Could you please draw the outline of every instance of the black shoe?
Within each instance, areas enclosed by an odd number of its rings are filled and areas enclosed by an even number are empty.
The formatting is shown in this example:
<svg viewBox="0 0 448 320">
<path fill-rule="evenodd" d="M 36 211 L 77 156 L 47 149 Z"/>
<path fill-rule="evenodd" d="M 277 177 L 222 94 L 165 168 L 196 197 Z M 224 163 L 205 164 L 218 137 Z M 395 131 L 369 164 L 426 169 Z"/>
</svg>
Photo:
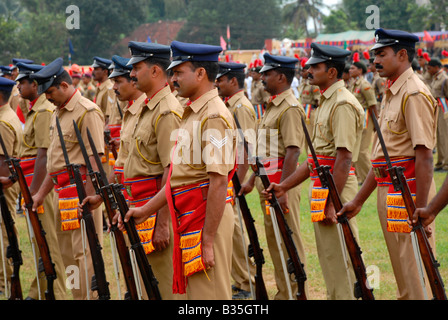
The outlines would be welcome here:
<svg viewBox="0 0 448 320">
<path fill-rule="evenodd" d="M 28 296 L 24 299 L 27 300 L 37 300 Z"/>
<path fill-rule="evenodd" d="M 250 299 L 251 297 L 251 292 L 250 292 L 243 290 L 240 289 L 237 293 L 232 295 L 232 299 L 235 300 L 239 300 Z"/>
</svg>

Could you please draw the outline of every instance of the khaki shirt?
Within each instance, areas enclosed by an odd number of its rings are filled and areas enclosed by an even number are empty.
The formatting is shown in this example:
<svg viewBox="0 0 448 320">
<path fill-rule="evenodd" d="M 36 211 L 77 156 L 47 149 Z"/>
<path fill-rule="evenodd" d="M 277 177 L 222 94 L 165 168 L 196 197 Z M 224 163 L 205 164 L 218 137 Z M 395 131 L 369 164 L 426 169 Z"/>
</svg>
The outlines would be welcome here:
<svg viewBox="0 0 448 320">
<path fill-rule="evenodd" d="M 179 127 L 182 117 L 183 109 L 178 101 L 172 94 L 169 86 L 166 86 L 154 95 L 142 108 L 135 125 L 135 129 L 132 135 L 131 142 L 129 148 L 129 155 L 125 161 L 124 170 L 124 178 L 128 179 L 143 176 L 151 176 L 162 175 L 165 167 L 169 166 L 172 149 L 175 143 L 175 136 Z"/>
<path fill-rule="evenodd" d="M 304 105 L 309 104 L 317 106 L 319 102 L 320 98 L 320 90 L 318 86 L 311 85 L 309 82 L 309 79 L 302 79 L 302 81 L 298 88 L 301 100 Z"/>
<path fill-rule="evenodd" d="M 437 74 L 433 76 L 432 81 L 430 86 L 431 90 L 431 94 L 432 94 L 434 98 L 447 97 L 448 97 L 448 77 L 445 72 L 442 71 L 444 70 L 440 70 Z"/>
<path fill-rule="evenodd" d="M 37 99 L 33 106 L 26 116 L 23 139 L 21 145 L 20 157 L 35 157 L 39 148 L 48 149 L 50 142 L 50 127 L 52 115 L 55 109 L 55 106 L 47 100 L 45 94 L 41 94 Z"/>
<path fill-rule="evenodd" d="M 253 80 L 251 86 L 251 101 L 253 105 L 255 105 L 266 104 L 270 97 L 269 93 L 265 90 L 261 80 L 257 81 Z"/>
<path fill-rule="evenodd" d="M 110 106 L 111 107 L 109 115 L 109 120 L 108 124 L 113 125 L 117 125 L 122 124 L 122 118 L 118 109 L 119 108 L 120 108 L 122 115 L 124 109 L 128 104 L 128 102 L 118 100 L 116 94 L 114 94 L 113 101 Z"/>
<path fill-rule="evenodd" d="M 143 92 L 140 97 L 137 99 L 129 106 L 129 103 L 123 110 L 123 120 L 121 129 L 120 134 L 120 147 L 118 151 L 118 156 L 115 163 L 115 167 L 123 167 L 129 153 L 130 145 L 134 131 L 135 125 L 137 121 L 142 108 L 145 104 L 146 95 Z"/>
<path fill-rule="evenodd" d="M 377 102 L 375 92 L 371 84 L 363 77 L 359 77 L 352 83 L 349 89 L 358 100 L 361 104 L 364 109 L 367 109 L 372 106 L 376 106 Z"/>
<path fill-rule="evenodd" d="M 188 98 L 182 97 L 179 95 L 177 90 L 173 90 L 175 91 L 172 91 L 172 93 L 180 103 L 183 108 L 187 107 L 186 106 L 187 101 L 188 103 Z"/>
<path fill-rule="evenodd" d="M 99 106 L 104 115 L 106 119 L 110 116 L 112 105 L 115 101 L 114 98 L 115 94 L 113 90 L 113 84 L 111 80 L 107 78 L 107 80 L 97 86 L 95 97 L 94 99 L 95 103 Z"/>
<path fill-rule="evenodd" d="M 83 141 L 86 147 L 88 156 L 94 155 L 91 150 L 87 134 L 87 128 L 88 128 L 94 141 L 97 152 L 102 154 L 104 149 L 104 117 L 98 106 L 94 103 L 81 95 L 80 91 L 76 91 L 74 95 L 62 109 L 56 108 L 51 120 L 50 133 L 50 144 L 47 153 L 47 173 L 53 173 L 65 169 L 64 166 L 66 165 L 56 125 L 56 118 L 58 116 L 70 163 L 85 165 L 85 162 L 81 152 L 73 124 L 73 120 L 76 122 L 81 133 Z"/>
<path fill-rule="evenodd" d="M 211 172 L 226 176 L 235 167 L 236 141 L 236 134 L 235 130 L 236 126 L 232 115 L 219 96 L 217 89 L 212 89 L 185 107 L 177 140 L 176 148 L 174 151 L 172 159 L 173 166 L 170 182 L 172 188 L 193 184 L 209 179 L 208 173 Z"/>
<path fill-rule="evenodd" d="M 386 79 L 380 77 L 378 72 L 375 72 L 373 75 L 372 85 L 374 89 L 376 97 L 377 97 L 377 101 L 381 102 L 382 98 L 384 94 L 386 82 Z"/>
<path fill-rule="evenodd" d="M 345 148 L 352 153 L 352 162 L 356 162 L 359 152 L 362 134 L 363 126 L 364 111 L 360 103 L 352 93 L 346 88 L 343 80 L 339 80 L 331 86 L 322 94 L 319 106 L 316 111 L 312 141 L 316 154 L 326 156 L 336 157 L 338 148 Z"/>
<path fill-rule="evenodd" d="M 305 117 L 304 109 L 300 101 L 294 95 L 292 89 L 288 89 L 278 95 L 271 101 L 267 103 L 266 110 L 264 115 L 259 124 L 257 132 L 257 154 L 260 158 L 275 157 L 284 157 L 286 154 L 286 148 L 291 146 L 302 148 L 305 144 L 303 129 L 301 125 L 301 117 Z"/>
<path fill-rule="evenodd" d="M 390 157 L 415 157 L 415 152 L 414 148 L 418 145 L 422 145 L 431 150 L 435 147 L 436 139 L 437 113 L 437 103 L 426 86 L 413 71 L 411 67 L 398 77 L 398 78 L 389 89 L 386 89 L 381 106 L 378 122 Z M 380 159 L 385 157 L 376 134 L 374 136 L 372 151 L 372 159 Z"/>
<path fill-rule="evenodd" d="M 7 152 L 10 157 L 18 157 L 20 149 L 20 145 L 23 138 L 23 132 L 21 123 L 16 113 L 12 109 L 8 103 L 0 107 L 0 133 L 4 142 Z M 4 155 L 3 148 L 0 147 L 0 155 Z"/>
<path fill-rule="evenodd" d="M 240 125 L 246 140 L 250 146 L 254 146 L 256 141 L 256 137 L 257 119 L 253 105 L 251 103 L 244 93 L 244 89 L 235 94 L 227 100 L 226 105 L 233 116 L 236 116 Z M 241 163 L 244 156 L 244 149 L 243 145 L 239 142 L 238 147 L 238 156 L 241 161 L 237 162 Z M 238 136 L 238 142 L 241 141 L 239 133 Z M 251 150 L 252 154 L 254 152 Z"/>
</svg>

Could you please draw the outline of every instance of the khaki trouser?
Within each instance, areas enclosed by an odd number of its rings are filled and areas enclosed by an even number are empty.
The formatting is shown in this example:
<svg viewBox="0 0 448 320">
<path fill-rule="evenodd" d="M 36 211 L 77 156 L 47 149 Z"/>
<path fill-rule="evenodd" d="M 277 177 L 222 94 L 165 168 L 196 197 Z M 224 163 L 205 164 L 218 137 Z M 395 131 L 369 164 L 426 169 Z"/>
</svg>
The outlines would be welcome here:
<svg viewBox="0 0 448 320">
<path fill-rule="evenodd" d="M 447 136 L 448 132 L 448 120 L 444 119 L 444 115 L 443 111 L 439 108 L 437 123 L 437 151 L 438 155 L 437 164 L 439 164 L 443 167 L 448 167 L 448 140 Z"/>
<path fill-rule="evenodd" d="M 426 298 L 421 283 L 413 248 L 411 237 L 409 233 L 396 233 L 387 231 L 387 213 L 386 202 L 388 187 L 378 187 L 377 202 L 378 212 L 379 218 L 385 239 L 397 285 L 397 299 L 402 300 L 422 300 Z M 431 226 L 434 234 L 428 239 L 435 255 L 435 226 L 433 222 Z M 426 287 L 426 291 L 430 299 L 432 298 L 431 291 L 427 277 L 424 271 Z M 429 192 L 428 202 L 434 196 L 436 191 L 434 181 Z"/>
<path fill-rule="evenodd" d="M 248 249 L 249 241 L 246 235 L 246 228 L 241 212 L 241 219 L 242 225 L 244 232 L 244 237 L 246 246 L 243 246 L 243 237 L 238 210 L 240 210 L 237 203 L 233 206 L 234 214 L 234 224 L 233 242 L 232 265 L 232 270 L 231 274 L 234 281 L 234 285 L 238 288 L 250 292 L 249 272 L 247 267 L 246 258 L 246 254 L 248 253 Z M 255 286 L 254 278 L 253 277 L 256 273 L 254 265 L 249 260 L 250 280 L 253 286 Z"/>
<path fill-rule="evenodd" d="M 285 278 L 280 255 L 274 232 L 271 216 L 266 213 L 266 208 L 265 201 L 260 193 L 260 199 L 261 206 L 264 216 L 264 222 L 266 238 L 269 251 L 274 267 L 274 271 L 275 279 L 278 291 L 275 296 L 275 300 L 288 300 L 289 298 L 287 283 Z M 304 247 L 300 232 L 299 214 L 300 210 L 300 197 L 301 187 L 297 186 L 288 191 L 288 200 L 289 212 L 283 216 L 292 232 L 292 237 L 298 253 L 301 262 L 305 267 L 306 272 L 306 259 Z M 298 290 L 297 282 L 291 280 L 292 294 L 294 300 Z M 256 186 L 259 192 L 265 189 L 260 181 L 257 177 L 256 182 Z M 281 240 L 284 256 L 287 262 L 289 257 L 284 245 L 283 240 Z M 308 295 L 307 281 L 305 283 L 305 294 Z"/>
<path fill-rule="evenodd" d="M 186 299 L 191 300 L 230 300 L 232 295 L 231 290 L 231 281 L 232 241 L 232 237 L 234 225 L 234 216 L 231 204 L 227 203 L 225 207 L 224 212 L 215 237 L 213 248 L 214 252 L 215 266 L 208 270 L 195 273 L 187 279 Z"/>
<path fill-rule="evenodd" d="M 371 148 L 374 130 L 374 124 L 371 118 L 372 115 L 370 115 L 368 120 L 367 127 L 363 129 L 359 153 L 357 161 L 354 163 L 355 171 L 356 175 L 358 179 L 358 183 L 363 183 L 371 167 L 371 163 L 370 159 L 371 151 L 370 153 Z"/>
<path fill-rule="evenodd" d="M 13 272 L 12 263 L 11 259 L 6 259 L 6 250 L 9 245 L 7 234 L 3 220 L 1 217 L 1 222 L 3 247 L 3 251 L 4 255 L 0 255 L 0 290 L 5 293 L 5 277 L 3 268 L 3 264 L 5 261 L 6 271 L 6 277 L 8 280 L 8 289 L 11 290 L 10 279 Z M 19 186 L 17 182 L 12 186 L 4 190 L 5 197 L 7 201 L 7 204 L 13 220 L 15 221 L 16 217 L 16 201 L 18 197 L 19 191 Z M 17 238 L 19 242 L 19 250 L 20 248 L 20 238 L 18 235 L 18 231 L 16 223 L 14 226 L 15 233 L 17 234 Z M 22 253 L 22 259 L 24 258 Z M 9 293 L 6 295 L 9 296 Z"/>
<path fill-rule="evenodd" d="M 350 258 L 347 251 L 342 231 L 339 224 L 333 225 L 325 225 L 319 222 L 314 222 L 314 227 L 318 256 L 324 279 L 326 284 L 328 300 L 350 300 L 354 299 L 354 291 L 355 277 Z M 345 187 L 340 195 L 342 203 L 352 200 L 357 191 L 357 181 L 354 175 L 348 177 Z M 349 222 L 355 238 L 359 240 L 356 218 L 351 218 Z M 310 200 L 311 198 L 312 182 L 310 185 Z"/>
<path fill-rule="evenodd" d="M 88 290 L 91 286 L 91 280 L 94 273 L 89 245 L 85 236 L 85 246 L 83 244 L 81 228 L 73 230 L 61 231 L 61 217 L 58 205 L 59 196 L 55 193 L 54 202 L 56 225 L 56 231 L 61 254 L 65 267 L 67 279 L 70 285 L 74 300 L 83 300 L 87 299 Z M 91 211 L 93 218 L 98 239 L 101 247 L 103 243 L 103 225 L 102 208 L 100 207 Z M 90 290 L 90 299 L 97 299 L 97 293 Z M 87 270 L 87 280 L 86 278 L 86 269 Z M 86 280 L 89 282 L 86 286 Z M 85 255 L 84 254 L 85 247 Z"/>
<path fill-rule="evenodd" d="M 56 274 L 56 278 L 54 281 L 54 292 L 56 300 L 66 300 L 65 274 L 65 270 L 56 234 L 55 217 L 53 204 L 54 190 L 52 190 L 45 199 L 43 204 L 44 208 L 44 213 L 38 215 L 38 217 L 41 222 L 42 227 L 45 232 L 45 237 L 50 253 L 51 260 L 54 265 Z M 39 279 L 35 277 L 32 281 L 28 295 L 30 297 L 37 300 L 39 298 L 38 285 L 39 280 L 41 299 L 45 300 L 45 291 L 47 287 L 47 283 L 45 273 L 41 272 L 39 275 Z M 37 243 L 34 238 L 34 240 L 37 259 L 39 259 L 40 255 Z"/>
</svg>

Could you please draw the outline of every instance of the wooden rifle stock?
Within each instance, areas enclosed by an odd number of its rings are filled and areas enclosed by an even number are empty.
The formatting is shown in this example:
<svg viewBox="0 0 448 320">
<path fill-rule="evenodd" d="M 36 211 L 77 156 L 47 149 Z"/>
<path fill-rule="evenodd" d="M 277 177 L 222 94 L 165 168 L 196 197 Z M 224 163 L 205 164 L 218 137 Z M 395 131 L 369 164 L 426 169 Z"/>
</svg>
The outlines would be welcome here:
<svg viewBox="0 0 448 320">
<path fill-rule="evenodd" d="M 255 222 L 252 216 L 248 205 L 246 199 L 244 195 L 238 195 L 241 189 L 241 184 L 238 177 L 236 173 L 235 173 L 232 178 L 233 185 L 235 190 L 235 195 L 238 199 L 239 204 L 244 222 L 245 222 L 246 228 L 250 242 L 248 253 L 248 257 L 254 257 L 256 268 L 256 274 L 254 275 L 255 283 L 255 292 L 257 300 L 268 300 L 268 297 L 262 273 L 262 267 L 265 262 L 263 251 L 260 246 L 258 239 L 257 231 L 254 222 Z"/>
<path fill-rule="evenodd" d="M 3 222 L 7 233 L 7 237 L 9 242 L 9 246 L 7 248 L 6 257 L 7 259 L 11 258 L 13 266 L 13 272 L 11 276 L 11 290 L 9 300 L 23 300 L 23 296 L 19 274 L 20 268 L 23 263 L 21 251 L 19 247 L 17 236 L 14 229 L 14 225 L 15 223 L 11 215 L 11 213 L 8 207 L 6 198 L 3 189 L 0 185 L 0 206 Z"/>
<path fill-rule="evenodd" d="M 57 277 L 54 263 L 52 261 L 48 244 L 45 237 L 46 233 L 42 226 L 41 222 L 36 211 L 32 211 L 33 203 L 31 194 L 26 181 L 25 176 L 21 167 L 18 159 L 12 159 L 14 168 L 20 187 L 26 210 L 31 224 L 34 231 L 34 234 L 40 255 L 39 263 L 43 268 L 47 281 L 47 287 L 45 293 L 46 300 L 55 300 L 54 289 L 54 281 Z"/>
<path fill-rule="evenodd" d="M 162 300 L 158 286 L 158 282 L 153 272 L 146 255 L 135 225 L 134 219 L 132 218 L 126 223 L 124 223 L 131 246 L 136 256 L 137 263 L 139 267 L 140 273 L 147 293 L 150 300 Z M 115 184 L 109 186 L 107 189 L 112 192 L 122 218 L 124 218 L 129 209 L 124 196 L 121 191 L 122 186 Z M 97 167 L 101 166 L 101 159 L 100 159 L 89 129 L 87 129 L 87 133 L 89 141 Z"/>
<path fill-rule="evenodd" d="M 443 280 L 438 269 L 440 265 L 436 260 L 424 229 L 419 219 L 417 223 L 412 223 L 412 229 L 417 237 L 420 254 L 423 264 L 425 268 L 433 295 L 433 298 L 437 300 L 447 300 Z M 392 166 L 392 164 L 376 117 L 372 117 L 379 141 L 383 151 L 388 168 L 387 170 L 391 179 L 395 191 L 400 191 L 410 220 L 412 221 L 416 206 L 404 174 L 404 167 Z"/>
<path fill-rule="evenodd" d="M 88 156 L 86 148 L 82 138 L 82 136 L 77 127 L 76 122 L 74 122 L 74 127 L 77 137 L 86 165 L 88 173 L 97 194 L 101 195 L 109 220 L 111 223 L 116 213 L 117 205 L 105 172 L 102 166 L 99 167 L 100 172 L 94 172 Z M 138 296 L 130 255 L 123 233 L 118 228 L 116 224 L 111 224 L 110 231 L 113 233 L 116 245 L 117 252 L 121 263 L 127 291 L 125 295 L 125 300 L 138 300 Z M 95 146 L 91 146 L 92 151 L 96 152 Z"/>
<path fill-rule="evenodd" d="M 362 252 L 354 236 L 347 217 L 345 214 L 338 217 L 338 222 L 341 226 L 344 235 L 344 239 L 351 262 L 354 269 L 355 276 L 357 281 L 354 288 L 354 296 L 359 299 L 361 296 L 363 300 L 374 300 L 373 289 L 369 287 L 367 278 L 366 269 L 362 257 Z M 331 167 L 329 166 L 321 166 L 318 161 L 314 148 L 303 117 L 301 120 L 306 139 L 315 164 L 315 168 L 321 183 L 322 187 L 325 187 L 329 189 L 329 195 L 336 212 L 341 211 L 343 205 L 332 175 L 330 171 Z"/>
</svg>

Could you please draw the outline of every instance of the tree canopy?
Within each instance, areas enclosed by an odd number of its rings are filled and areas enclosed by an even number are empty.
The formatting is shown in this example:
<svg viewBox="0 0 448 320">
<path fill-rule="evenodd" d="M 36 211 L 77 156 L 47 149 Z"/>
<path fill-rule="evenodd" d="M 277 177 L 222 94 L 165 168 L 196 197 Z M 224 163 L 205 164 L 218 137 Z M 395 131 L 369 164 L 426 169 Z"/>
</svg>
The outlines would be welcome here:
<svg viewBox="0 0 448 320">
<path fill-rule="evenodd" d="M 0 0 L 0 64 L 9 64 L 14 56 L 31 59 L 38 63 L 49 63 L 57 57 L 62 57 L 68 63 L 69 39 L 74 48 L 73 61 L 79 64 L 90 64 L 94 56 L 111 57 L 120 41 L 127 36 L 140 25 L 161 20 L 181 20 L 186 22 L 177 37 L 178 40 L 219 45 L 220 35 L 227 41 L 227 25 L 230 30 L 230 49 L 262 49 L 265 39 L 274 38 L 281 39 L 285 37 L 296 39 L 315 36 L 320 32 L 332 33 L 350 30 L 366 30 L 366 6 L 375 5 L 380 9 L 380 26 L 384 28 L 399 29 L 410 31 L 439 30 L 445 26 L 448 16 L 446 0 L 429 0 L 426 5 L 418 5 L 415 0 L 404 0 L 399 2 L 392 0 L 340 0 L 338 5 L 329 8 L 324 0 L 126 0 L 76 0 Z M 79 29 L 67 28 L 66 23 L 71 13 L 66 11 L 68 6 L 73 4 L 79 8 Z"/>
</svg>

